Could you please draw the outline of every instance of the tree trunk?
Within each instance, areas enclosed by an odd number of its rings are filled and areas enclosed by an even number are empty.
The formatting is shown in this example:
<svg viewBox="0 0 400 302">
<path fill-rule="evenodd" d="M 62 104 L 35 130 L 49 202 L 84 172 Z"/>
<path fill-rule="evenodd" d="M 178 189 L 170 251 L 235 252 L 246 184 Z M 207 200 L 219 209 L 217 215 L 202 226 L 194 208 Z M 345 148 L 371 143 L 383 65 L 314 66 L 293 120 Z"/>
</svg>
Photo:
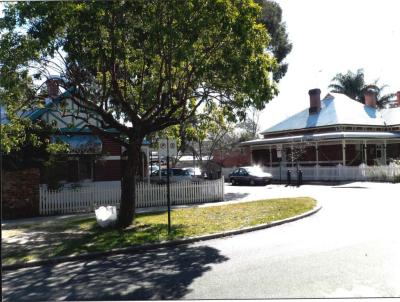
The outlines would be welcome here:
<svg viewBox="0 0 400 302">
<path fill-rule="evenodd" d="M 135 214 L 136 198 L 136 183 L 137 177 L 140 172 L 140 165 L 141 147 L 143 139 L 131 139 L 129 146 L 127 149 L 127 159 L 122 168 L 121 189 L 121 195 L 120 210 L 118 216 L 118 226 L 121 228 L 125 228 L 129 226 L 133 222 Z"/>
</svg>

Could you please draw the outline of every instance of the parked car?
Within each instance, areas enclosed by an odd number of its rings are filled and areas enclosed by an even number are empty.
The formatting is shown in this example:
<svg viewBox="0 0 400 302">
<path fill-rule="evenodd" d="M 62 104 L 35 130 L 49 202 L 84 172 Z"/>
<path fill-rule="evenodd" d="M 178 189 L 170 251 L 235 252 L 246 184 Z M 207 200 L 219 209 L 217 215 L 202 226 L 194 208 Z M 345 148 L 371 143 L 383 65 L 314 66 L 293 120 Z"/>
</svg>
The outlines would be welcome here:
<svg viewBox="0 0 400 302">
<path fill-rule="evenodd" d="M 149 164 L 148 169 L 150 176 L 153 172 L 157 172 L 159 170 L 159 166 L 157 165 L 150 165 Z"/>
<path fill-rule="evenodd" d="M 231 173 L 229 175 L 229 179 L 232 184 L 232 185 L 241 184 L 248 184 L 252 185 L 261 184 L 267 184 L 271 182 L 272 180 L 272 175 L 269 173 L 263 172 L 261 168 L 259 167 L 252 166 L 248 167 L 241 167 L 236 169 Z"/>
<path fill-rule="evenodd" d="M 191 176 L 194 177 L 201 178 L 202 176 L 202 172 L 200 168 L 196 167 L 195 168 L 193 167 L 185 167 L 187 168 L 183 168 L 183 170 L 188 171 Z"/>
<path fill-rule="evenodd" d="M 191 181 L 192 179 L 190 172 L 180 168 L 170 168 L 169 171 L 170 181 L 171 183 L 176 182 L 187 181 Z M 167 169 L 161 169 L 161 179 L 159 174 L 159 170 L 155 171 L 151 173 L 150 181 L 153 183 L 166 184 L 167 182 Z"/>
</svg>

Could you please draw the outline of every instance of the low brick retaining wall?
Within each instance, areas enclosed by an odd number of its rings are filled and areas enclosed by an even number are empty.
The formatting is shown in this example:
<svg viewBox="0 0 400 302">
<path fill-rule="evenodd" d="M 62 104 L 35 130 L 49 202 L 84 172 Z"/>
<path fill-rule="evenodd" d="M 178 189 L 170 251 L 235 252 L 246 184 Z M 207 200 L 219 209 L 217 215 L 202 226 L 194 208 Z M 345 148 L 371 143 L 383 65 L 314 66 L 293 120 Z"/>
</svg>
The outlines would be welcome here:
<svg viewBox="0 0 400 302">
<path fill-rule="evenodd" d="M 2 187 L 2 219 L 8 219 L 34 217 L 39 215 L 39 190 L 40 174 L 39 169 L 32 168 L 18 171 L 2 171 L 2 179 L 1 183 Z"/>
</svg>

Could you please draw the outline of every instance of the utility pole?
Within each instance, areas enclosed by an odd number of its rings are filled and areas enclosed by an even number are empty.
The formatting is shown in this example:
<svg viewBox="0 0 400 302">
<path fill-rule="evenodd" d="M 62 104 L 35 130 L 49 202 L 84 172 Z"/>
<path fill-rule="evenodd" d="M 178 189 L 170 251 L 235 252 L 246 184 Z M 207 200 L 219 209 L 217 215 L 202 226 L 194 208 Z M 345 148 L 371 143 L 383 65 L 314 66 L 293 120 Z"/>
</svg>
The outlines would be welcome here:
<svg viewBox="0 0 400 302">
<path fill-rule="evenodd" d="M 169 235 L 171 231 L 171 227 L 170 206 L 170 175 L 169 156 L 169 140 L 167 136 L 167 197 L 168 215 L 168 233 Z"/>
</svg>

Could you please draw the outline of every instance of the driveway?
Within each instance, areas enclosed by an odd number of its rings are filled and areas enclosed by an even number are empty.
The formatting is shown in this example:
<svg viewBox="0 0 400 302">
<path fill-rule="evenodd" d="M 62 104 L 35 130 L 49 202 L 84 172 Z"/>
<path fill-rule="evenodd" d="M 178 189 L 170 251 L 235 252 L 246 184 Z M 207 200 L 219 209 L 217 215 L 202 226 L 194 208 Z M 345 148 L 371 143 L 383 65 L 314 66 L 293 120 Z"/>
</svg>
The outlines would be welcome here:
<svg viewBox="0 0 400 302">
<path fill-rule="evenodd" d="M 235 236 L 139 254 L 116 255 L 105 259 L 65 263 L 3 272 L 3 299 L 7 301 L 62 300 L 185 299 L 289 298 L 400 297 L 400 221 L 399 217 L 400 209 L 400 185 L 364 183 L 353 183 L 340 186 L 326 186 L 306 185 L 299 188 L 274 185 L 259 187 L 226 187 L 226 197 L 234 202 L 238 198 L 247 200 L 291 196 L 312 196 L 321 202 L 323 209 L 313 216 L 291 223 L 272 228 Z"/>
</svg>

